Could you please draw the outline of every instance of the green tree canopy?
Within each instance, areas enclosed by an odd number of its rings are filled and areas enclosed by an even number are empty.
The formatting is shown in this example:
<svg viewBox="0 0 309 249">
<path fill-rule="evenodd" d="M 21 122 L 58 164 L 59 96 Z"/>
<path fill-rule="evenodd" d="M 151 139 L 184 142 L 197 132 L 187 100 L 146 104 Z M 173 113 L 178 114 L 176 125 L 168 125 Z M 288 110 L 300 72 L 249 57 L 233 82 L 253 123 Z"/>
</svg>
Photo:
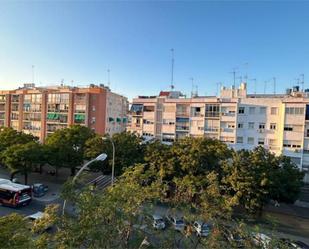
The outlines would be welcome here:
<svg viewBox="0 0 309 249">
<path fill-rule="evenodd" d="M 127 132 L 123 132 L 114 134 L 111 138 L 114 143 L 115 147 L 115 174 L 119 175 L 124 172 L 124 169 L 137 163 L 143 162 L 144 154 L 144 147 L 141 143 L 142 139 L 133 133 Z M 110 139 L 103 140 L 101 136 L 97 135 L 89 139 L 86 143 L 85 150 L 84 154 L 86 158 L 90 160 L 90 159 L 94 158 L 101 153 L 106 153 L 108 156 L 108 163 L 107 168 L 109 172 L 111 171 L 112 161 L 112 145 Z"/>
<path fill-rule="evenodd" d="M 32 141 L 36 141 L 39 139 L 30 134 L 26 134 L 22 132 L 19 132 L 13 129 L 14 128 L 1 127 L 0 130 L 0 164 L 1 162 L 3 163 L 2 153 L 8 148 L 13 145 L 22 144 L 24 144 Z"/>
<path fill-rule="evenodd" d="M 29 142 L 25 144 L 19 144 L 13 145 L 7 148 L 3 153 L 3 160 L 5 164 L 6 165 L 12 170 L 10 171 L 14 171 L 18 170 L 24 175 L 25 179 L 25 184 L 27 184 L 28 174 L 32 172 L 35 166 L 38 165 L 42 162 L 42 146 L 37 142 Z"/>
<path fill-rule="evenodd" d="M 83 126 L 75 125 L 68 128 L 58 130 L 46 138 L 45 145 L 46 150 L 47 154 L 47 159 L 48 163 L 56 168 L 63 167 L 67 167 L 71 169 L 72 175 L 76 174 L 75 173 L 75 168 L 83 163 L 84 157 L 85 144 L 87 140 L 95 136 L 94 132 L 88 128 Z"/>
</svg>

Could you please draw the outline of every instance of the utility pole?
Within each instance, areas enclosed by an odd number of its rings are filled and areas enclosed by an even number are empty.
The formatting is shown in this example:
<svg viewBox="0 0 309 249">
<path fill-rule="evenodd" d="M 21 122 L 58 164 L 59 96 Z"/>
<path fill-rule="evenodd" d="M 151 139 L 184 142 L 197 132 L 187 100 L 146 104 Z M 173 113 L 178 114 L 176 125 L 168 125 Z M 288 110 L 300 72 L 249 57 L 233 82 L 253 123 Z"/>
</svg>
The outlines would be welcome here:
<svg viewBox="0 0 309 249">
<path fill-rule="evenodd" d="M 172 55 L 171 64 L 171 84 L 170 86 L 172 91 L 174 88 L 174 50 L 172 47 L 171 52 L 171 57 Z"/>
</svg>

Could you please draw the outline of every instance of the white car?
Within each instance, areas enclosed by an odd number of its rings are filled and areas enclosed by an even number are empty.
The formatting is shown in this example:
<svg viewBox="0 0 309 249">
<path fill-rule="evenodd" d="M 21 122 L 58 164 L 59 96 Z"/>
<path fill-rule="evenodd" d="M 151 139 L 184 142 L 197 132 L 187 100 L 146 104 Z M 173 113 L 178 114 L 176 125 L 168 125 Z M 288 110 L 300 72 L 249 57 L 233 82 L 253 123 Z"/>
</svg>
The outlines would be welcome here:
<svg viewBox="0 0 309 249">
<path fill-rule="evenodd" d="M 152 218 L 153 220 L 152 224 L 155 229 L 159 229 L 161 230 L 165 229 L 166 225 L 164 220 L 162 216 L 154 214 L 153 216 L 152 214 Z"/>
<path fill-rule="evenodd" d="M 28 219 L 32 221 L 35 221 L 39 219 L 43 218 L 44 214 L 45 213 L 38 211 L 40 212 L 37 212 L 33 214 L 26 217 Z"/>
<path fill-rule="evenodd" d="M 36 222 L 36 221 L 41 219 L 47 214 L 45 214 L 42 212 L 39 211 L 31 215 L 24 217 L 27 219 L 31 221 L 32 222 Z M 50 229 L 51 229 L 52 226 L 48 224 L 46 224 L 45 228 L 44 226 L 44 231 L 46 231 Z"/>
<path fill-rule="evenodd" d="M 201 221 L 196 221 L 193 223 L 193 227 L 195 231 L 197 236 L 205 237 L 209 235 L 210 233 L 210 225 Z"/>
<path fill-rule="evenodd" d="M 168 215 L 166 216 L 169 221 L 172 225 L 173 227 L 176 231 L 180 231 L 180 232 L 184 231 L 185 226 L 185 222 L 184 222 L 183 218 L 178 217 L 173 215 Z"/>
<path fill-rule="evenodd" d="M 269 246 L 271 242 L 271 238 L 268 236 L 262 233 L 253 233 L 252 236 L 253 241 L 255 245 L 260 246 L 265 249 L 267 249 Z"/>
</svg>

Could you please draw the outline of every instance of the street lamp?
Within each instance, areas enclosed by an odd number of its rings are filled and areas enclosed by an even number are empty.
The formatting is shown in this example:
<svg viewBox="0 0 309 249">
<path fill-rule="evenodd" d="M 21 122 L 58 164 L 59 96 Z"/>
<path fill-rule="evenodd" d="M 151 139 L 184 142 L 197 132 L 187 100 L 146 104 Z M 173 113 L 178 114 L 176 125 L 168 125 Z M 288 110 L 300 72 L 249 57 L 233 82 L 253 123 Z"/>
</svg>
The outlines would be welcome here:
<svg viewBox="0 0 309 249">
<path fill-rule="evenodd" d="M 85 168 L 86 168 L 92 163 L 96 161 L 104 161 L 107 157 L 108 156 L 104 153 L 101 154 L 95 158 L 89 161 L 82 166 L 74 177 L 73 176 L 72 183 L 74 183 L 75 182 L 77 178 Z M 62 213 L 64 215 L 66 203 L 68 201 L 65 199 L 63 204 L 63 208 Z"/>
<path fill-rule="evenodd" d="M 107 136 L 108 137 L 102 137 L 102 138 L 104 141 L 109 140 L 111 142 L 113 149 L 112 165 L 112 175 L 111 184 L 113 187 L 114 181 L 114 171 L 115 155 L 115 146 L 113 141 L 111 137 Z"/>
</svg>

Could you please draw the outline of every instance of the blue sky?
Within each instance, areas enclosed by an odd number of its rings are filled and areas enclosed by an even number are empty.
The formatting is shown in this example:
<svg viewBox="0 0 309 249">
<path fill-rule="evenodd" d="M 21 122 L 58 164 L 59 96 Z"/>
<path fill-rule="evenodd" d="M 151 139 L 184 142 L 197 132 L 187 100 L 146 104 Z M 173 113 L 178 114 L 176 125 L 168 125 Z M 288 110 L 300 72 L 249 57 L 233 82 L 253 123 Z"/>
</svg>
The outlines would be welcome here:
<svg viewBox="0 0 309 249">
<path fill-rule="evenodd" d="M 171 48 L 175 49 L 175 63 L 174 78 L 176 89 L 189 94 L 191 90 L 191 76 L 198 86 L 200 95 L 215 94 L 217 89 L 217 81 L 227 86 L 232 85 L 233 79 L 231 72 L 236 66 L 239 77 L 247 72 L 250 78 L 257 78 L 257 92 L 264 92 L 264 82 L 275 76 L 277 80 L 277 92 L 281 92 L 295 83 L 300 74 L 305 73 L 305 87 L 309 88 L 309 1 L 291 2 L 267 1 L 259 2 L 254 1 L 190 2 L 79 2 L 0 2 L 0 88 L 16 88 L 26 82 L 32 81 L 32 65 L 35 65 L 35 82 L 39 85 L 52 85 L 59 84 L 63 78 L 65 84 L 84 85 L 91 83 L 107 83 L 107 68 L 111 69 L 111 89 L 131 98 L 138 95 L 155 95 L 161 90 L 167 90 L 170 84 L 170 66 Z M 266 92 L 273 92 L 272 82 L 268 82 Z M 254 83 L 249 81 L 249 91 L 254 92 Z"/>
</svg>

